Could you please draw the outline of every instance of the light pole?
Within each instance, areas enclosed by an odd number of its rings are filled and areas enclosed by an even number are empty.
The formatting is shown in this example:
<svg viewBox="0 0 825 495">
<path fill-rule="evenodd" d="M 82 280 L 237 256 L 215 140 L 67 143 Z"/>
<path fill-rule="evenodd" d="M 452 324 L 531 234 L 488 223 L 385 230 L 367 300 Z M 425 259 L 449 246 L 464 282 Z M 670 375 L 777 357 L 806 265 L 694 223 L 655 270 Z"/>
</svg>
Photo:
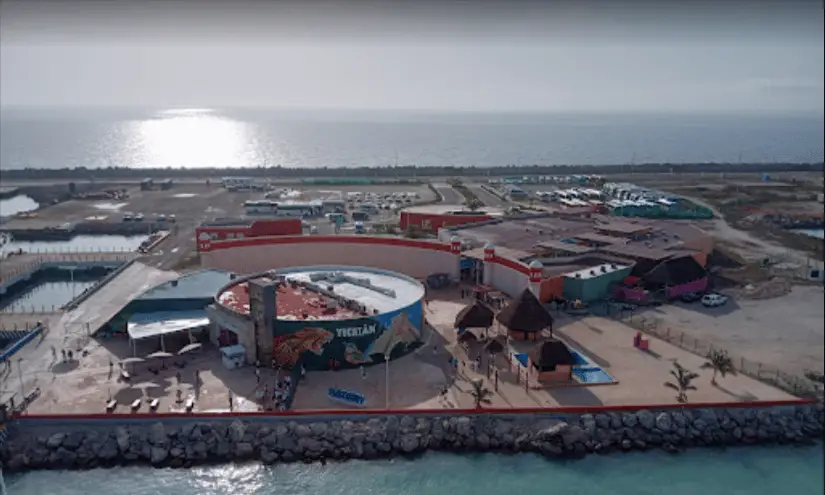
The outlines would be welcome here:
<svg viewBox="0 0 825 495">
<path fill-rule="evenodd" d="M 385 358 L 385 409 L 389 410 L 389 393 L 390 389 L 389 384 L 389 369 L 390 355 L 388 354 L 384 356 Z"/>
<path fill-rule="evenodd" d="M 17 363 L 18 361 L 18 372 L 20 388 L 21 402 L 25 396 L 24 393 L 24 388 L 22 370 L 22 358 L 18 358 Z"/>
</svg>

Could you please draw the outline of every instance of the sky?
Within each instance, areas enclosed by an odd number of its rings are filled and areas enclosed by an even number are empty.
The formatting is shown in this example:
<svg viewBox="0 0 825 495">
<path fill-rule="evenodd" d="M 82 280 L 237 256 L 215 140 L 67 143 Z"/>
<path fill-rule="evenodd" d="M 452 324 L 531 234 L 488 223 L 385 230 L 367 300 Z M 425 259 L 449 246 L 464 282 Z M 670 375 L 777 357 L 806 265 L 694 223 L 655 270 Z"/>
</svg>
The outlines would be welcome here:
<svg viewBox="0 0 825 495">
<path fill-rule="evenodd" d="M 266 2 L 178 2 L 171 0 L 64 2 L 4 0 L 0 5 L 0 107 L 20 106 L 210 108 L 218 107 L 515 112 L 696 112 L 700 113 L 799 112 L 824 113 L 823 8 L 818 0 L 708 2 L 545 1 L 405 2 Z"/>
</svg>

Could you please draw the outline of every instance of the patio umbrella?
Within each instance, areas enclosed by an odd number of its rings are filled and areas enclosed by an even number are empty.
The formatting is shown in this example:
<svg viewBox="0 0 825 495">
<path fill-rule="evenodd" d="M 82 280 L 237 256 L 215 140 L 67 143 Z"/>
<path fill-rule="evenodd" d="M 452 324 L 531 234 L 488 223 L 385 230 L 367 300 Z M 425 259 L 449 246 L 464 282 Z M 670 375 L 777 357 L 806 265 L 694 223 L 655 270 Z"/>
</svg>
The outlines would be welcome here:
<svg viewBox="0 0 825 495">
<path fill-rule="evenodd" d="M 182 355 L 201 348 L 203 344 L 199 343 L 194 343 L 186 345 L 177 352 L 177 355 Z"/>
<path fill-rule="evenodd" d="M 122 359 L 120 362 L 123 364 L 131 364 L 143 362 L 146 361 L 142 358 L 136 357 L 130 357 L 128 358 Z"/>
</svg>

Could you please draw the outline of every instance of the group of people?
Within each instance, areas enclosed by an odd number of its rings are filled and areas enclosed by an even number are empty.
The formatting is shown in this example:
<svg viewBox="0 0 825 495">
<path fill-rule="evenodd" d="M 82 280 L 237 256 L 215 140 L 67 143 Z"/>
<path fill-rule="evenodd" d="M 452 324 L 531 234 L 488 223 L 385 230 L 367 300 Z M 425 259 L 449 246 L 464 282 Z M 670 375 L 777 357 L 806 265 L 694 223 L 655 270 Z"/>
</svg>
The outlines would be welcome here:
<svg viewBox="0 0 825 495">
<path fill-rule="evenodd" d="M 270 391 L 270 383 L 264 383 L 261 396 L 266 410 L 274 410 L 285 411 L 287 407 L 287 400 L 292 383 L 292 377 L 288 374 L 282 375 L 282 370 L 275 360 L 272 360 L 272 367 L 275 371 L 275 381 Z M 260 361 L 256 361 L 256 366 L 255 370 L 257 387 L 260 387 L 261 381 L 261 365 Z"/>
</svg>

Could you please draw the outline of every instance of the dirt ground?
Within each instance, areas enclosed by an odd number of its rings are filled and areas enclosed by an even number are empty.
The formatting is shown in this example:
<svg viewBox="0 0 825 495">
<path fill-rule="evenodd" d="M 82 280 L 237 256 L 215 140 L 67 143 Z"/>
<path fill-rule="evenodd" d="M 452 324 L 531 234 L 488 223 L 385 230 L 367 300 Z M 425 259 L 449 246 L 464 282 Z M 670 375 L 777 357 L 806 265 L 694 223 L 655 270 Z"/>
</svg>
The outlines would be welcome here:
<svg viewBox="0 0 825 495">
<path fill-rule="evenodd" d="M 772 299 L 755 300 L 731 298 L 724 307 L 706 308 L 699 303 L 688 304 L 679 302 L 641 311 L 640 316 L 660 320 L 660 325 L 725 348 L 731 353 L 751 361 L 760 362 L 788 373 L 801 375 L 806 370 L 823 371 L 825 356 L 824 332 L 825 311 L 823 307 L 823 290 L 821 286 L 794 286 L 790 294 Z"/>
</svg>

